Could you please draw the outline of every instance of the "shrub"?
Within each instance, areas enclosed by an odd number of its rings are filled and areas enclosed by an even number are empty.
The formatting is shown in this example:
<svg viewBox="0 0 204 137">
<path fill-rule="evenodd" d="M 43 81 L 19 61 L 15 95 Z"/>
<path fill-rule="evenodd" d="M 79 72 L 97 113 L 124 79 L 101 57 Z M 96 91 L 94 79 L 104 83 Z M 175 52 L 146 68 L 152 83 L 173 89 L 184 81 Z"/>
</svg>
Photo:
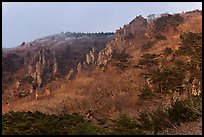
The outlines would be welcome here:
<svg viewBox="0 0 204 137">
<path fill-rule="evenodd" d="M 78 126 L 73 128 L 71 132 L 72 135 L 97 135 L 98 133 L 98 128 L 91 123 L 89 122 L 85 122 L 83 123 Z"/>
<path fill-rule="evenodd" d="M 126 50 L 121 51 L 123 52 L 118 52 L 114 51 L 113 53 L 113 57 L 112 55 L 113 59 L 117 60 L 116 66 L 120 68 L 121 70 L 125 70 L 125 68 L 127 68 L 129 64 L 128 60 L 129 62 L 129 58 L 131 58 L 129 54 L 124 51 Z"/>
<path fill-rule="evenodd" d="M 190 60 L 187 65 L 189 70 L 190 70 L 191 74 L 197 77 L 200 77 L 202 74 L 202 41 L 202 33 L 198 33 L 188 32 L 189 33 L 185 33 L 180 36 L 181 42 L 181 46 L 175 51 L 175 55 L 179 56 L 180 55 L 188 57 Z"/>
<path fill-rule="evenodd" d="M 201 50 L 202 44 L 202 34 L 190 32 L 186 33 L 185 33 L 181 35 L 180 36 L 181 42 L 181 46 L 179 48 L 176 53 L 178 54 L 176 55 L 182 55 L 193 56 L 194 54 L 201 55 L 202 55 L 201 51 L 203 50 Z"/>
<path fill-rule="evenodd" d="M 139 65 L 146 65 L 151 66 L 155 64 L 157 65 L 158 64 L 158 60 L 146 59 L 140 59 L 139 61 Z"/>
<path fill-rule="evenodd" d="M 156 40 L 167 40 L 167 38 L 161 34 L 157 34 L 155 37 Z"/>
<path fill-rule="evenodd" d="M 122 70 L 126 70 L 124 69 L 128 67 L 129 66 L 123 63 L 119 63 L 121 62 L 118 63 L 115 65 L 121 69 Z"/>
<path fill-rule="evenodd" d="M 100 63 L 99 68 L 104 71 L 107 69 L 107 66 L 103 64 L 101 64 Z"/>
<path fill-rule="evenodd" d="M 172 53 L 173 51 L 171 48 L 167 47 L 166 47 L 163 52 L 164 52 L 165 55 L 168 55 Z"/>
<path fill-rule="evenodd" d="M 49 115 L 39 112 L 33 112 L 35 113 L 29 112 L 10 112 L 5 114 L 4 114 L 2 118 L 3 128 L 2 134 L 5 135 L 10 135 L 8 134 L 15 135 L 60 135 L 81 134 L 90 134 L 90 135 L 94 134 L 98 134 L 98 127 L 96 127 L 91 123 L 85 120 L 84 119 L 81 115 L 76 114 L 70 115 L 59 115 L 61 116 L 53 115 Z"/>
<path fill-rule="evenodd" d="M 148 43 L 143 45 L 142 48 L 143 51 L 145 51 L 151 48 L 151 46 L 152 48 L 155 43 L 155 41 L 149 41 Z"/>
<path fill-rule="evenodd" d="M 138 129 L 138 125 L 137 121 L 136 121 L 125 115 L 124 115 L 120 116 L 120 117 L 116 119 L 111 127 L 111 132 L 110 130 L 109 134 L 118 135 L 141 135 L 145 133 L 142 130 Z"/>
<path fill-rule="evenodd" d="M 146 55 L 145 53 L 139 61 L 139 65 L 145 65 L 150 66 L 157 65 L 158 64 L 158 60 L 154 58 L 158 57 L 158 55 L 156 54 L 151 54 L 147 53 Z"/>
<path fill-rule="evenodd" d="M 123 50 L 122 52 L 118 52 L 114 51 L 112 55 L 112 58 L 117 60 L 118 61 L 123 62 L 127 62 L 130 57 L 128 53 L 127 53 Z"/>
<path fill-rule="evenodd" d="M 154 54 L 145 53 L 147 54 L 143 54 L 142 58 L 151 59 L 153 59 L 159 56 L 160 55 Z"/>
<path fill-rule="evenodd" d="M 178 88 L 176 87 L 181 87 L 181 86 L 183 82 L 184 76 L 184 72 L 178 68 L 174 67 L 175 68 L 164 68 L 163 71 L 156 70 L 152 70 L 151 75 L 152 82 L 157 85 L 159 89 L 157 90 L 160 92 L 168 93 L 170 89 L 171 90 L 174 91 Z"/>
<path fill-rule="evenodd" d="M 138 65 L 133 65 L 133 68 L 140 68 L 140 66 Z"/>
<path fill-rule="evenodd" d="M 156 109 L 158 110 L 154 112 L 141 111 L 139 114 L 139 116 L 138 120 L 140 123 L 139 127 L 141 128 L 139 129 L 146 131 L 153 132 L 153 134 L 157 134 L 158 132 L 170 127 L 171 127 L 171 125 L 168 120 L 168 116 L 165 112 L 160 109 Z"/>
<path fill-rule="evenodd" d="M 152 91 L 149 87 L 145 87 L 141 89 L 140 92 L 141 94 L 138 96 L 144 99 L 145 98 L 150 98 L 152 95 Z"/>
<path fill-rule="evenodd" d="M 29 93 L 25 91 L 21 91 L 18 95 L 18 98 L 22 98 L 28 95 Z"/>
<path fill-rule="evenodd" d="M 174 27 L 175 28 L 181 23 L 183 22 L 183 17 L 178 14 L 172 15 L 169 14 L 165 16 L 162 16 L 159 18 L 155 20 L 154 19 L 155 27 L 155 31 L 158 33 L 162 32 L 167 30 L 167 25 L 170 25 Z"/>
<path fill-rule="evenodd" d="M 172 106 L 172 108 L 168 108 L 167 110 L 168 114 L 175 123 L 180 124 L 180 122 L 183 122 L 194 121 L 201 117 L 202 116 L 201 111 L 202 113 L 202 104 L 201 97 L 197 96 L 195 96 L 190 99 L 182 100 L 177 100 Z"/>
</svg>

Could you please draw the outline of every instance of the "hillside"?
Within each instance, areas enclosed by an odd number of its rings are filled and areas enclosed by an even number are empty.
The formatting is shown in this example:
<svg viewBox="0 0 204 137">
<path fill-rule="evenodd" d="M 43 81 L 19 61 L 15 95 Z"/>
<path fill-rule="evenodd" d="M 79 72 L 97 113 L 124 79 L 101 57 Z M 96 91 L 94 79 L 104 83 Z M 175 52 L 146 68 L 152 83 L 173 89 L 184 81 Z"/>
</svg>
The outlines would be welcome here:
<svg viewBox="0 0 204 137">
<path fill-rule="evenodd" d="M 72 33 L 68 32 L 45 37 L 40 39 L 36 39 L 35 41 L 27 43 L 23 43 L 19 46 L 15 48 L 5 50 L 3 48 L 2 59 L 3 87 L 3 91 L 6 99 L 8 98 L 10 93 L 12 95 L 16 94 L 16 95 L 23 91 L 25 91 L 28 95 L 28 91 L 32 93 L 35 89 L 44 90 L 46 84 L 56 79 L 65 79 L 68 75 L 70 70 L 75 67 L 79 63 L 83 63 L 83 66 L 87 66 L 89 62 L 86 62 L 86 58 L 85 54 L 88 54 L 93 48 L 94 50 L 93 56 L 97 56 L 98 52 L 105 47 L 105 44 L 113 38 L 114 33 Z M 74 69 L 74 73 L 76 73 L 76 69 Z"/>
<path fill-rule="evenodd" d="M 47 37 L 30 43 L 26 43 L 11 51 L 4 52 L 2 64 L 3 68 L 3 96 L 2 101 L 3 113 L 10 111 L 38 111 L 49 114 L 66 114 L 79 113 L 96 124 L 100 124 L 105 127 L 110 124 L 112 120 L 119 117 L 124 114 L 133 119 L 142 119 L 141 111 L 154 114 L 152 119 L 154 119 L 158 109 L 164 111 L 167 109 L 173 113 L 169 113 L 170 121 L 183 122 L 189 122 L 189 119 L 197 119 L 201 114 L 201 107 L 194 104 L 202 102 L 196 98 L 201 96 L 202 91 L 201 87 L 202 79 L 201 75 L 202 65 L 202 16 L 201 11 L 196 10 L 189 12 L 171 15 L 167 13 L 150 21 L 139 15 L 129 23 L 115 32 L 114 38 L 112 34 L 105 34 L 97 36 L 86 36 L 70 38 L 71 36 L 66 37 L 66 33 L 51 37 Z M 179 101 L 182 105 L 178 106 L 193 115 L 184 114 L 186 117 L 181 120 L 176 119 L 174 113 L 176 106 Z M 142 129 L 148 134 L 153 134 L 152 129 Z M 171 130 L 166 134 L 175 134 L 179 129 L 178 127 L 176 131 Z M 189 110 L 185 103 L 191 100 Z M 200 134 L 202 129 L 198 128 L 199 131 L 191 134 Z M 154 133 L 158 133 L 154 129 Z M 194 106 L 192 111 L 191 107 Z M 159 134 L 165 134 L 164 132 Z"/>
</svg>

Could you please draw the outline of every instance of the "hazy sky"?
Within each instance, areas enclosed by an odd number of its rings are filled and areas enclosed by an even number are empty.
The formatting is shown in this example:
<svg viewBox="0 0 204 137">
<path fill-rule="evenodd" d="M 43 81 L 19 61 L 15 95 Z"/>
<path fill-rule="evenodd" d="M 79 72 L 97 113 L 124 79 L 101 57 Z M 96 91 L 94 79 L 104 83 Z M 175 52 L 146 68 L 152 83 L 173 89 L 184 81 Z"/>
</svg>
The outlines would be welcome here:
<svg viewBox="0 0 204 137">
<path fill-rule="evenodd" d="M 23 41 L 28 42 L 44 36 L 70 31 L 71 32 L 105 32 L 109 31 L 114 32 L 119 28 L 133 20 L 136 16 L 141 15 L 145 17 L 150 14 L 154 13 L 159 14 L 167 12 L 171 13 L 175 13 L 184 11 L 188 11 L 196 9 L 202 9 L 202 3 L 200 2 L 159 2 L 48 2 L 3 2 L 2 5 L 2 43 L 3 47 L 14 47 L 20 45 Z"/>
</svg>

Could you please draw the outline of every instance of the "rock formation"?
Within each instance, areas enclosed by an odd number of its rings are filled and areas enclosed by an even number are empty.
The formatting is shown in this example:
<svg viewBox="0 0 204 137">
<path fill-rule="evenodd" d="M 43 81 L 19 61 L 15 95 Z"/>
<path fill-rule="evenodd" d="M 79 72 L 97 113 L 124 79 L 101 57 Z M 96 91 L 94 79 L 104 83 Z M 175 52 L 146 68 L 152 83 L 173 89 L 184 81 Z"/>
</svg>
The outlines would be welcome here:
<svg viewBox="0 0 204 137">
<path fill-rule="evenodd" d="M 145 38 L 145 35 L 147 27 L 147 19 L 146 19 L 141 16 L 137 16 L 135 19 L 128 24 L 116 31 L 115 38 L 115 39 L 108 43 L 106 47 L 102 50 L 100 51 L 98 56 L 97 65 L 100 66 L 101 64 L 106 65 L 112 58 L 113 51 L 120 52 L 126 49 L 131 46 L 133 46 L 132 41 L 137 44 L 137 41 L 140 41 Z"/>
<path fill-rule="evenodd" d="M 95 55 L 96 57 L 95 49 L 93 46 L 91 51 L 88 52 L 90 53 L 86 53 L 85 57 L 86 55 L 86 63 L 89 64 L 94 64 L 95 62 Z"/>
<path fill-rule="evenodd" d="M 81 73 L 82 69 L 82 64 L 79 62 L 77 66 L 77 73 Z"/>
<path fill-rule="evenodd" d="M 56 59 L 55 52 L 53 52 L 54 63 L 53 68 L 53 75 L 56 76 L 58 68 L 58 65 Z"/>
<path fill-rule="evenodd" d="M 75 69 L 71 68 L 67 77 L 68 80 L 72 80 L 74 77 L 74 70 Z"/>
<path fill-rule="evenodd" d="M 87 66 L 85 62 L 85 60 L 82 64 L 83 68 L 86 69 L 87 67 Z"/>
<path fill-rule="evenodd" d="M 28 68 L 28 74 L 33 77 L 36 83 L 38 88 L 43 87 L 41 86 L 48 81 L 51 77 L 55 77 L 58 70 L 58 66 L 55 54 L 55 52 L 52 53 L 50 49 L 42 48 L 41 48 L 36 52 L 36 55 L 35 59 L 32 60 Z M 42 77 L 45 76 L 49 76 L 45 78 Z"/>
<path fill-rule="evenodd" d="M 97 64 L 98 64 L 98 66 L 102 64 L 107 65 L 108 61 L 110 61 L 112 57 L 113 50 L 111 46 L 112 45 L 109 45 L 101 51 L 99 52 Z"/>
</svg>

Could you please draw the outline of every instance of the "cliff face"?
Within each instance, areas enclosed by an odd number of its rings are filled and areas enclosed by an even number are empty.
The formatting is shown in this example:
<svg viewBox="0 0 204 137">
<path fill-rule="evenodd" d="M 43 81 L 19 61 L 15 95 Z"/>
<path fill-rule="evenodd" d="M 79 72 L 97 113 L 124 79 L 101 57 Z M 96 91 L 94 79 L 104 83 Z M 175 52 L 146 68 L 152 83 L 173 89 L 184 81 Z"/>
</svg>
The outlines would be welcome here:
<svg viewBox="0 0 204 137">
<path fill-rule="evenodd" d="M 109 42 L 105 48 L 99 52 L 98 61 L 98 65 L 102 65 L 100 64 L 106 65 L 111 60 L 113 52 L 115 51 L 118 52 L 122 52 L 122 51 L 127 49 L 132 46 L 136 47 L 139 49 L 141 45 L 141 41 L 145 40 L 146 39 L 145 34 L 146 33 L 148 24 L 147 23 L 147 19 L 146 19 L 141 16 L 138 16 L 128 24 L 116 31 L 116 33 L 114 38 L 115 39 L 110 42 Z"/>
<path fill-rule="evenodd" d="M 2 53 L 3 61 L 2 59 L 3 85 L 3 90 L 8 93 L 14 90 L 19 92 L 24 90 L 29 91 L 31 86 L 34 90 L 44 88 L 50 82 L 57 79 L 63 79 L 67 77 L 71 79 L 69 75 L 74 75 L 81 72 L 83 68 L 86 68 L 87 66 L 96 62 L 97 55 L 100 50 L 105 47 L 106 43 L 112 39 L 114 33 L 94 34 L 82 34 L 72 33 L 66 32 L 68 33 L 64 33 L 46 37 L 24 44 L 12 49 L 5 49 Z M 27 88 L 22 86 L 16 87 L 16 82 L 20 82 L 27 77 L 33 77 Z M 24 84 L 20 83 L 20 85 L 26 85 L 24 81 Z M 77 72 L 73 74 L 73 71 Z M 81 62 L 81 64 L 78 63 Z"/>
<path fill-rule="evenodd" d="M 53 53 L 50 49 L 44 48 L 40 48 L 36 53 L 36 58 L 31 62 L 29 68 L 28 66 L 28 71 L 29 75 L 33 77 L 38 87 L 41 87 L 51 80 L 55 77 L 58 70 L 56 69 L 58 68 L 57 63 L 56 57 L 54 51 Z"/>
<path fill-rule="evenodd" d="M 95 49 L 96 48 L 92 47 L 92 51 L 91 49 L 87 54 L 86 52 L 86 59 L 85 60 L 87 64 L 91 64 L 95 63 L 96 54 Z"/>
<path fill-rule="evenodd" d="M 105 48 L 99 52 L 98 59 L 97 64 L 98 62 L 98 66 L 103 65 L 101 64 L 106 65 L 107 65 L 108 61 L 110 61 L 112 59 L 113 47 L 111 45 L 107 45 L 106 48 Z"/>
</svg>

